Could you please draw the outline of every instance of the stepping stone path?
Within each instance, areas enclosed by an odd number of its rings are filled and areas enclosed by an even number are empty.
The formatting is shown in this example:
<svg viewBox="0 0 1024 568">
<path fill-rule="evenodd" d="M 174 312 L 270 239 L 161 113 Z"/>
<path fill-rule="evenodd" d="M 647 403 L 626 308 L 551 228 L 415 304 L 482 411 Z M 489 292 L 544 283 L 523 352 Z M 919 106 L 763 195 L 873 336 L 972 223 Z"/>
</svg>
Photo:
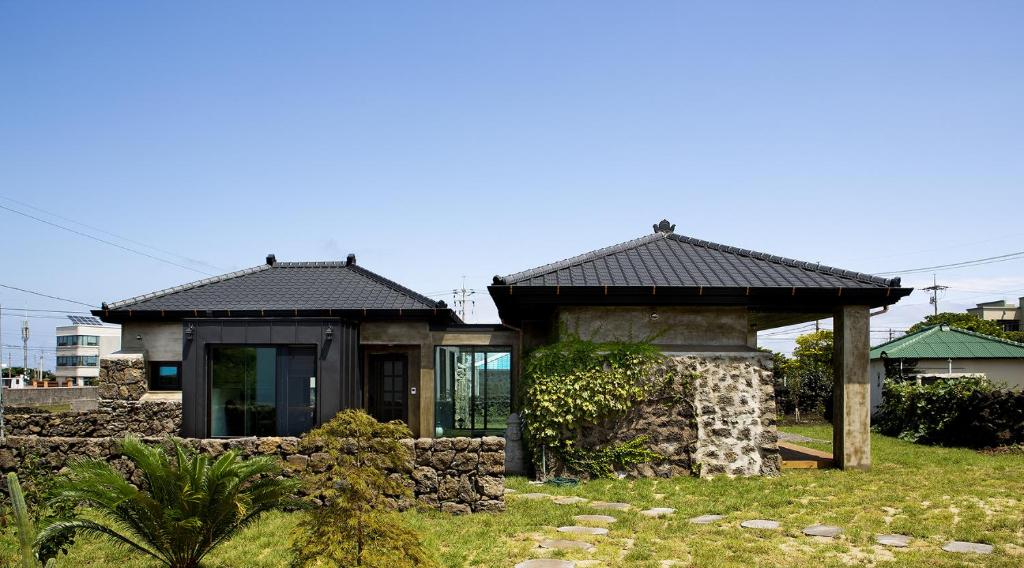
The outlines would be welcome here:
<svg viewBox="0 0 1024 568">
<path fill-rule="evenodd" d="M 991 554 L 993 550 L 992 545 L 959 541 L 952 541 L 941 547 L 945 552 L 962 553 Z"/>
<path fill-rule="evenodd" d="M 604 515 L 578 515 L 573 517 L 574 520 L 581 523 L 610 524 L 618 521 L 615 517 Z"/>
<path fill-rule="evenodd" d="M 779 523 L 775 521 L 769 520 L 756 519 L 752 520 L 743 521 L 740 526 L 744 528 L 757 529 L 774 530 L 779 528 Z"/>
<path fill-rule="evenodd" d="M 573 505 L 588 502 L 589 500 L 584 498 L 573 496 L 567 497 L 559 497 L 553 498 L 553 502 L 560 505 Z"/>
<path fill-rule="evenodd" d="M 671 508 L 652 508 L 644 511 L 640 511 L 640 514 L 648 517 L 657 518 L 671 515 L 675 513 L 675 509 Z"/>
<path fill-rule="evenodd" d="M 559 550 L 581 550 L 587 552 L 592 552 L 597 548 L 592 544 L 587 542 L 579 541 L 555 539 L 547 539 L 540 542 L 540 547 L 548 549 Z"/>
<path fill-rule="evenodd" d="M 504 490 L 504 494 L 508 495 L 517 493 L 516 489 L 506 488 Z"/>
<path fill-rule="evenodd" d="M 534 500 L 549 499 L 551 496 L 545 493 L 524 493 L 522 494 L 518 494 L 518 498 L 519 497 L 530 500 Z"/>
<path fill-rule="evenodd" d="M 721 515 L 716 515 L 712 514 L 710 515 L 704 515 L 696 517 L 689 519 L 690 523 L 697 524 L 710 524 L 725 518 Z"/>
<path fill-rule="evenodd" d="M 816 524 L 804 528 L 802 532 L 808 536 L 834 538 L 838 536 L 844 531 L 840 527 Z"/>
<path fill-rule="evenodd" d="M 899 548 L 905 548 L 910 545 L 911 537 L 903 535 L 893 534 L 888 534 L 886 535 L 877 535 L 875 539 L 877 543 L 882 545 Z"/>
<path fill-rule="evenodd" d="M 607 528 L 580 526 L 565 526 L 557 528 L 558 532 L 577 534 L 596 536 L 605 536 L 609 532 Z"/>
<path fill-rule="evenodd" d="M 576 563 L 572 561 L 551 559 L 532 559 L 516 564 L 514 568 L 576 568 Z"/>
<path fill-rule="evenodd" d="M 606 510 L 627 511 L 631 509 L 631 507 L 628 503 L 612 502 L 595 501 L 591 503 L 591 508 Z"/>
</svg>

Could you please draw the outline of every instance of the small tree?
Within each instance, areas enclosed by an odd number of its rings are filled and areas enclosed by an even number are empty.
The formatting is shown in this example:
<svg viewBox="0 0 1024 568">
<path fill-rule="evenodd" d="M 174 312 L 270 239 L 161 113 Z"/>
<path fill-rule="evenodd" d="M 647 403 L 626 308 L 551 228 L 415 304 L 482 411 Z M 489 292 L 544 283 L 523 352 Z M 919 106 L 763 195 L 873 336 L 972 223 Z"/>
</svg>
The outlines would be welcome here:
<svg viewBox="0 0 1024 568">
<path fill-rule="evenodd" d="M 821 330 L 797 337 L 792 359 L 788 361 L 785 369 L 787 381 L 793 397 L 797 421 L 801 409 L 821 412 L 827 415 L 831 407 L 834 382 L 833 353 L 833 332 L 829 330 Z"/>
<path fill-rule="evenodd" d="M 121 443 L 121 452 L 142 475 L 142 483 L 137 488 L 109 464 L 101 460 L 78 460 L 69 465 L 69 471 L 58 480 L 51 506 L 81 506 L 91 511 L 93 515 L 52 523 L 40 532 L 35 544 L 44 548 L 51 542 L 63 542 L 71 534 L 99 536 L 150 557 L 171 568 L 196 568 L 206 554 L 267 512 L 297 503 L 291 497 L 297 487 L 296 482 L 278 477 L 279 467 L 277 460 L 269 457 L 259 457 L 243 460 L 231 450 L 215 460 L 183 446 L 176 440 L 171 441 L 172 450 L 169 454 L 162 447 L 150 447 L 129 436 Z"/>
<path fill-rule="evenodd" d="M 412 437 L 409 429 L 399 420 L 381 424 L 363 411 L 349 410 L 338 414 L 330 421 L 303 436 L 300 444 L 304 449 L 324 452 L 331 457 L 326 468 L 309 467 L 302 480 L 313 498 L 321 504 L 308 510 L 294 532 L 293 547 L 293 566 L 362 566 L 378 568 L 431 567 L 435 565 L 421 546 L 419 536 L 405 525 L 391 507 L 390 499 L 411 497 L 411 492 L 399 477 L 389 473 L 409 474 L 412 467 L 408 450 L 400 440 Z"/>
</svg>

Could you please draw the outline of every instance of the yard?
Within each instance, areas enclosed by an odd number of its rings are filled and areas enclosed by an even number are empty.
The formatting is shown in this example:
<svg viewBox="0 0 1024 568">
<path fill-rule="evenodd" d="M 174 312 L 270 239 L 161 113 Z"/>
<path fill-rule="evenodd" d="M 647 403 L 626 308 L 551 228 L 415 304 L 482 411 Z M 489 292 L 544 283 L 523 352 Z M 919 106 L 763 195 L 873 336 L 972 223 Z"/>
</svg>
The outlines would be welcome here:
<svg viewBox="0 0 1024 568">
<path fill-rule="evenodd" d="M 877 435 L 872 438 L 875 468 L 869 473 L 803 470 L 787 471 L 779 478 L 639 480 L 603 480 L 576 487 L 532 486 L 523 478 L 508 479 L 508 487 L 520 493 L 539 492 L 629 503 L 636 507 L 630 512 L 596 511 L 587 504 L 559 505 L 548 499 L 532 500 L 510 495 L 506 514 L 453 517 L 438 513 L 409 512 L 405 517 L 419 530 L 443 566 L 510 567 L 521 560 L 543 556 L 536 543 L 543 538 L 587 539 L 598 547 L 592 552 L 556 553 L 555 557 L 599 561 L 588 565 L 641 567 L 682 566 L 834 566 L 879 564 L 897 566 L 1024 566 L 1024 458 L 1023 454 L 985 455 L 969 450 L 924 447 Z M 276 513 L 238 536 L 208 558 L 208 567 L 288 566 L 288 537 L 295 517 Z M 61 566 L 153 566 L 130 553 L 101 542 L 80 542 Z M 572 516 L 599 513 L 618 517 L 605 537 L 575 537 L 556 532 L 554 527 L 577 524 Z M 943 553 L 941 546 L 951 539 L 995 544 L 993 555 Z M 839 525 L 846 532 L 834 541 L 802 536 L 801 528 L 816 523 Z M 899 533 L 915 537 L 909 548 L 900 550 L 874 545 L 874 534 Z M 829 426 L 798 426 L 784 429 L 820 440 L 832 439 Z M 781 530 L 771 531 L 739 528 L 740 521 L 757 518 L 781 521 Z M 678 510 L 673 517 L 654 519 L 638 515 L 638 508 L 669 507 Z M 0 561 L 13 558 L 15 540 L 9 528 L 0 542 Z M 725 519 L 710 525 L 691 525 L 688 518 L 711 513 L 725 514 Z M 827 449 L 827 444 L 806 444 Z"/>
</svg>

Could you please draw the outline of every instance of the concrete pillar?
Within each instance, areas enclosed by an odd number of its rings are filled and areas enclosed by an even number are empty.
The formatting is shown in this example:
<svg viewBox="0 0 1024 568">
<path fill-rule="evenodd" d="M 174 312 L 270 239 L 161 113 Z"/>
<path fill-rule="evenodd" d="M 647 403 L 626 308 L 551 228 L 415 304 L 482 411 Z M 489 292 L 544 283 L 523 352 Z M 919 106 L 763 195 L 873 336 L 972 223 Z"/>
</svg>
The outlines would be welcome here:
<svg viewBox="0 0 1024 568">
<path fill-rule="evenodd" d="M 834 364 L 835 374 L 833 420 L 833 455 L 836 465 L 843 469 L 869 469 L 871 464 L 870 439 L 870 386 L 869 363 L 870 338 L 869 329 L 869 308 L 865 306 L 841 306 L 834 313 Z"/>
</svg>

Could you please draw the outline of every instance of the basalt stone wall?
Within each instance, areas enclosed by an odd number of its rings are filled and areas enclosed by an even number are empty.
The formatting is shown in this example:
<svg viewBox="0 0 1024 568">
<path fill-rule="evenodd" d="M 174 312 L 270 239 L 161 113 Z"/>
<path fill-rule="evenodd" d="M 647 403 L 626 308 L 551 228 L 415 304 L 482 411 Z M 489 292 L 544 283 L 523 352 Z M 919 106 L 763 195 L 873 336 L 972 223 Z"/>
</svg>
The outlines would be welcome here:
<svg viewBox="0 0 1024 568">
<path fill-rule="evenodd" d="M 450 513 L 462 513 L 504 510 L 504 438 L 487 437 L 479 439 L 461 438 L 404 440 L 409 456 L 410 475 L 394 472 L 390 475 L 402 475 L 420 505 Z M 120 456 L 118 438 L 8 436 L 4 445 L 0 445 L 0 473 L 15 471 L 26 476 L 58 472 L 74 458 L 104 459 L 136 483 L 142 481 L 130 461 Z M 294 476 L 309 468 L 322 472 L 330 463 L 330 455 L 318 449 L 300 449 L 298 438 L 262 438 L 204 439 L 185 439 L 184 443 L 214 456 L 233 449 L 245 456 L 269 455 L 281 458 L 285 476 Z M 414 502 L 395 499 L 394 504 L 399 508 L 408 508 Z M 155 444 L 166 443 L 166 438 L 143 438 L 147 442 Z"/>
<path fill-rule="evenodd" d="M 632 477 L 670 477 L 691 475 L 693 468 L 693 455 L 697 438 L 691 383 L 686 376 L 687 369 L 682 368 L 674 358 L 667 358 L 651 381 L 661 383 L 670 372 L 675 378 L 666 389 L 662 389 L 653 397 L 637 404 L 622 415 L 613 417 L 598 425 L 592 425 L 585 429 L 577 443 L 581 447 L 592 448 L 606 447 L 630 441 L 642 436 L 648 437 L 648 447 L 662 457 L 658 461 L 627 466 L 617 473 Z"/>
<path fill-rule="evenodd" d="M 142 437 L 176 435 L 180 432 L 182 407 L 180 402 L 101 400 L 97 410 L 75 412 L 43 413 L 26 408 L 8 409 L 6 421 L 7 431 L 13 436 L 32 436 L 98 438 L 122 436 L 130 434 Z"/>
<path fill-rule="evenodd" d="M 694 407 L 696 415 L 697 439 L 693 459 L 702 477 L 724 474 L 742 476 L 779 474 L 782 459 L 779 454 L 773 379 L 770 356 L 760 353 L 722 353 L 718 354 L 673 357 L 674 362 L 694 376 Z"/>
<path fill-rule="evenodd" d="M 774 389 L 770 358 L 759 352 L 669 353 L 652 381 L 659 382 L 669 374 L 675 379 L 656 396 L 638 404 L 622 415 L 583 429 L 576 441 L 579 447 L 599 448 L 648 436 L 648 447 L 663 458 L 653 462 L 626 467 L 618 473 L 634 477 L 669 477 L 687 475 L 710 477 L 717 475 L 745 476 L 778 474 L 781 466 L 776 425 Z M 563 465 L 548 457 L 554 474 L 563 474 Z"/>
<path fill-rule="evenodd" d="M 97 393 L 100 399 L 137 401 L 147 392 L 148 388 L 145 360 L 142 356 L 133 357 L 123 356 L 124 357 L 106 358 L 100 360 L 100 371 L 96 381 Z"/>
</svg>

